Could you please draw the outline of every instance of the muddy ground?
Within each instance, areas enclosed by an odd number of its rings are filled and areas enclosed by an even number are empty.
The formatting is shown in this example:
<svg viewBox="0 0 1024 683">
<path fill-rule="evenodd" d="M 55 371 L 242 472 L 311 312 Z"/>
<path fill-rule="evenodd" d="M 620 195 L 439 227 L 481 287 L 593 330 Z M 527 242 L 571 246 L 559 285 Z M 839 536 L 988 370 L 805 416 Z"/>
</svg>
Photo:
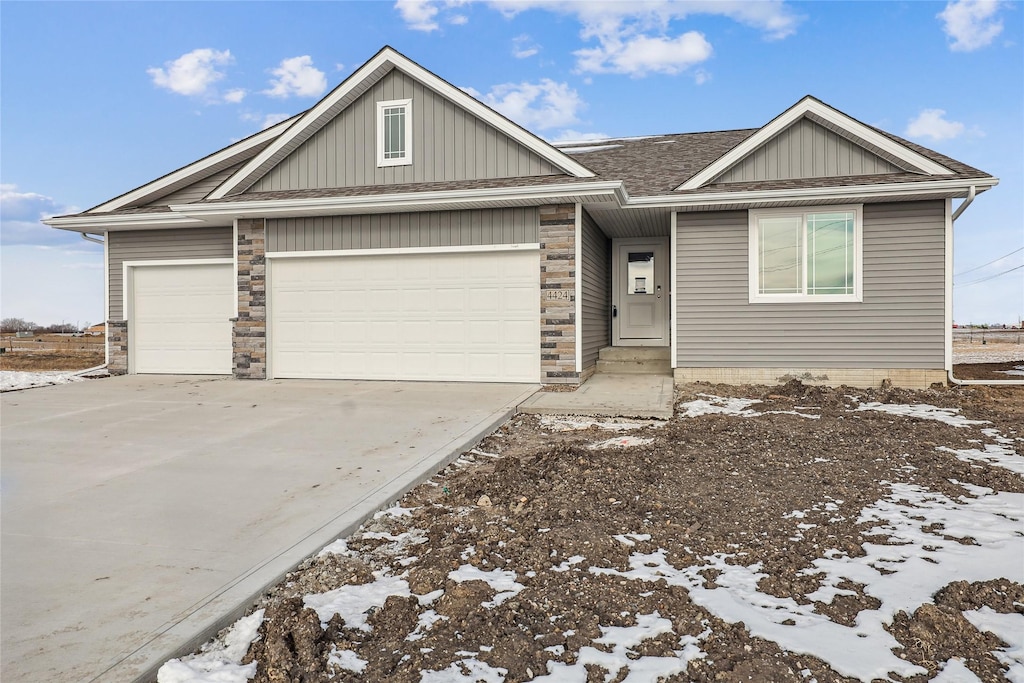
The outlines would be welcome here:
<svg viewBox="0 0 1024 683">
<path fill-rule="evenodd" d="M 660 548 L 675 568 L 721 552 L 763 565 L 759 591 L 807 605 L 818 581 L 802 572 L 829 547 L 857 557 L 866 543 L 886 543 L 886 538 L 865 535 L 872 523 L 858 522 L 859 512 L 890 494 L 892 483 L 914 484 L 953 497 L 965 495 L 963 484 L 1024 493 L 1024 478 L 1011 470 L 962 461 L 937 446 L 961 449 L 977 446 L 980 428 L 958 428 L 941 422 L 852 409 L 866 401 L 961 408 L 965 417 L 984 420 L 1011 440 L 1024 435 L 1024 388 L 969 387 L 913 391 L 810 388 L 794 382 L 782 387 L 688 385 L 677 392 L 677 406 L 706 394 L 757 399 L 762 416 L 750 419 L 727 415 L 678 416 L 664 425 L 624 431 L 602 428 L 566 429 L 536 416 L 518 415 L 464 457 L 398 502 L 409 513 L 380 516 L 347 541 L 347 549 L 310 559 L 262 600 L 266 618 L 244 661 L 258 663 L 255 681 L 420 681 L 424 671 L 452 670 L 451 680 L 493 680 L 493 670 L 505 668 L 504 681 L 526 681 L 548 673 L 550 662 L 572 663 L 610 627 L 637 625 L 638 615 L 655 613 L 671 621 L 671 632 L 636 643 L 628 658 L 678 656 L 682 642 L 697 643 L 703 653 L 669 681 L 848 681 L 821 659 L 784 650 L 773 641 L 751 636 L 743 623 L 728 623 L 692 601 L 685 587 L 587 571 L 593 566 L 628 570 L 630 552 Z M 991 653 L 1005 644 L 965 620 L 962 610 L 986 607 L 999 613 L 1024 612 L 1024 585 L 1004 579 L 977 583 L 951 582 L 911 614 L 899 612 L 885 628 L 904 646 L 895 653 L 929 671 L 904 680 L 929 681 L 951 657 L 958 657 L 982 681 L 1003 681 L 1008 667 Z M 393 596 L 349 624 L 338 614 L 325 624 L 301 597 L 374 581 L 382 572 L 406 577 L 412 597 Z M 862 610 L 877 609 L 879 602 L 849 581 L 832 603 L 815 602 L 815 611 L 850 627 Z M 484 581 L 453 581 L 450 573 L 467 564 L 484 571 L 512 570 L 524 589 L 503 597 Z M 628 672 L 587 664 L 587 681 L 623 681 Z M 596 442 L 629 436 L 638 439 L 631 448 L 591 449 Z M 466 667 L 469 655 L 486 665 L 480 672 Z M 714 586 L 716 571 L 703 572 L 707 586 Z M 415 598 L 433 594 L 432 603 Z"/>
</svg>

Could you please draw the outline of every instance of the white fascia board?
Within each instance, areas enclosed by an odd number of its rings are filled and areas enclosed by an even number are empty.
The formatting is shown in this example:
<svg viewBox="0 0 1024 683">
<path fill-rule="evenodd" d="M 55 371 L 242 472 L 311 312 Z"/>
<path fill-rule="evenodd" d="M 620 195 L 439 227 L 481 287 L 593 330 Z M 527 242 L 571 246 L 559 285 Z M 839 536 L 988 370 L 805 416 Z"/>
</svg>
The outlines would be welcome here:
<svg viewBox="0 0 1024 683">
<path fill-rule="evenodd" d="M 113 215 L 101 214 L 86 216 L 52 218 L 41 221 L 45 224 L 55 228 L 83 233 L 125 230 L 136 230 L 209 226 L 206 222 L 174 212 L 162 212 L 155 214 L 129 214 Z"/>
<path fill-rule="evenodd" d="M 247 151 L 279 135 L 296 117 L 292 117 L 267 129 L 238 142 L 169 174 L 87 211 L 99 213 L 112 211 L 124 207 L 151 195 L 157 194 L 165 188 L 194 176 L 201 176 L 206 170 L 235 156 L 243 154 Z"/>
<path fill-rule="evenodd" d="M 388 64 L 401 70 L 483 120 L 529 149 L 576 177 L 594 177 L 594 173 L 554 147 L 512 123 L 472 97 L 451 85 L 392 49 L 385 48 L 348 78 L 338 87 L 304 114 L 300 120 L 209 195 L 209 200 L 222 199 L 244 182 L 252 173 L 270 159 L 379 69 Z"/>
<path fill-rule="evenodd" d="M 848 200 L 890 196 L 907 196 L 931 194 L 938 192 L 967 191 L 972 184 L 980 191 L 994 187 L 999 181 L 994 177 L 986 180 L 967 179 L 924 181 L 875 185 L 847 186 L 816 188 L 760 190 L 741 192 L 715 192 L 685 195 L 649 196 L 630 198 L 625 206 L 647 207 L 682 208 L 690 206 L 709 205 L 726 206 L 763 201 L 781 201 L 815 199 L 837 199 Z"/>
<path fill-rule="evenodd" d="M 540 187 L 536 186 L 391 194 L 385 195 L 242 201 L 216 203 L 172 205 L 171 210 L 196 219 L 220 218 L 224 219 L 250 216 L 271 217 L 307 212 L 328 214 L 333 211 L 352 213 L 396 212 L 428 209 L 432 205 L 511 200 L 528 201 L 554 201 L 567 197 L 592 197 L 594 201 L 623 201 L 625 197 L 621 181 L 602 181 L 590 183 L 562 184 Z"/>
<path fill-rule="evenodd" d="M 810 97 L 806 97 L 678 187 L 677 191 L 697 189 L 709 182 L 808 113 L 813 113 L 929 175 L 951 175 L 951 170 L 897 142 L 835 109 Z"/>
</svg>

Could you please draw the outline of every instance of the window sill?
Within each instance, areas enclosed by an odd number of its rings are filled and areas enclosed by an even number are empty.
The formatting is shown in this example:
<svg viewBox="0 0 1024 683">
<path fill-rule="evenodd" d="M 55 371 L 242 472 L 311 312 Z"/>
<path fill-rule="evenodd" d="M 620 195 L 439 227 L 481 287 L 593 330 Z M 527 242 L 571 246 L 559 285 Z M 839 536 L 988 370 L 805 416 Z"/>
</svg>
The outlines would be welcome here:
<svg viewBox="0 0 1024 683">
<path fill-rule="evenodd" d="M 795 303 L 804 304 L 827 303 L 863 303 L 863 295 L 857 294 L 852 295 L 750 295 L 748 301 L 751 304 Z"/>
</svg>

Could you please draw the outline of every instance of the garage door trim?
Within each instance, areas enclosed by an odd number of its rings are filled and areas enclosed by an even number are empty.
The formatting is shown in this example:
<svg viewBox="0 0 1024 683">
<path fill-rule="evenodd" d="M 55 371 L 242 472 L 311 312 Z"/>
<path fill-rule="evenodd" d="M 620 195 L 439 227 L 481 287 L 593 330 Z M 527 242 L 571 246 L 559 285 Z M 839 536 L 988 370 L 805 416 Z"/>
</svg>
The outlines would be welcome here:
<svg viewBox="0 0 1024 683">
<path fill-rule="evenodd" d="M 274 289 L 273 281 L 273 269 L 270 262 L 279 259 L 294 259 L 364 257 L 406 255 L 424 255 L 448 253 L 497 252 L 539 252 L 541 247 L 540 242 L 534 243 L 515 243 L 503 244 L 384 248 L 329 250 L 299 251 L 277 251 L 264 253 L 268 263 L 266 273 L 267 311 L 266 346 L 267 378 L 272 379 L 276 376 L 273 365 L 273 316 L 272 309 L 274 305 L 272 293 Z M 537 284 L 539 288 L 539 269 Z"/>
<path fill-rule="evenodd" d="M 124 311 L 123 316 L 128 328 L 128 362 L 127 373 L 132 374 L 137 374 L 136 366 L 135 339 L 135 294 L 134 269 L 138 268 L 153 267 L 211 265 L 223 265 L 234 266 L 234 258 L 205 258 L 203 259 L 155 259 L 126 261 L 122 262 L 123 303 Z M 232 298 L 237 299 L 236 293 L 232 291 Z"/>
</svg>

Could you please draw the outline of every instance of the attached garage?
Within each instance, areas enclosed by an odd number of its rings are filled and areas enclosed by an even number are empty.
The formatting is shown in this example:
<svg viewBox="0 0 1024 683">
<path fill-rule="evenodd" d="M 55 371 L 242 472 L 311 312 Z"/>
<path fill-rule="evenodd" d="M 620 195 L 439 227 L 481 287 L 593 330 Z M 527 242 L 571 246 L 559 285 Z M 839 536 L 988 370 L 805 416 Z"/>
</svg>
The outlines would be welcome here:
<svg viewBox="0 0 1024 683">
<path fill-rule="evenodd" d="M 124 272 L 128 295 L 126 299 L 130 349 L 130 372 L 161 374 L 232 374 L 232 318 L 235 314 L 235 275 L 231 260 L 207 260 L 190 262 L 125 262 Z"/>
<path fill-rule="evenodd" d="M 539 382 L 539 257 L 535 246 L 521 249 L 438 249 L 358 251 L 343 255 L 315 255 L 268 254 L 270 374 L 278 378 Z"/>
</svg>

